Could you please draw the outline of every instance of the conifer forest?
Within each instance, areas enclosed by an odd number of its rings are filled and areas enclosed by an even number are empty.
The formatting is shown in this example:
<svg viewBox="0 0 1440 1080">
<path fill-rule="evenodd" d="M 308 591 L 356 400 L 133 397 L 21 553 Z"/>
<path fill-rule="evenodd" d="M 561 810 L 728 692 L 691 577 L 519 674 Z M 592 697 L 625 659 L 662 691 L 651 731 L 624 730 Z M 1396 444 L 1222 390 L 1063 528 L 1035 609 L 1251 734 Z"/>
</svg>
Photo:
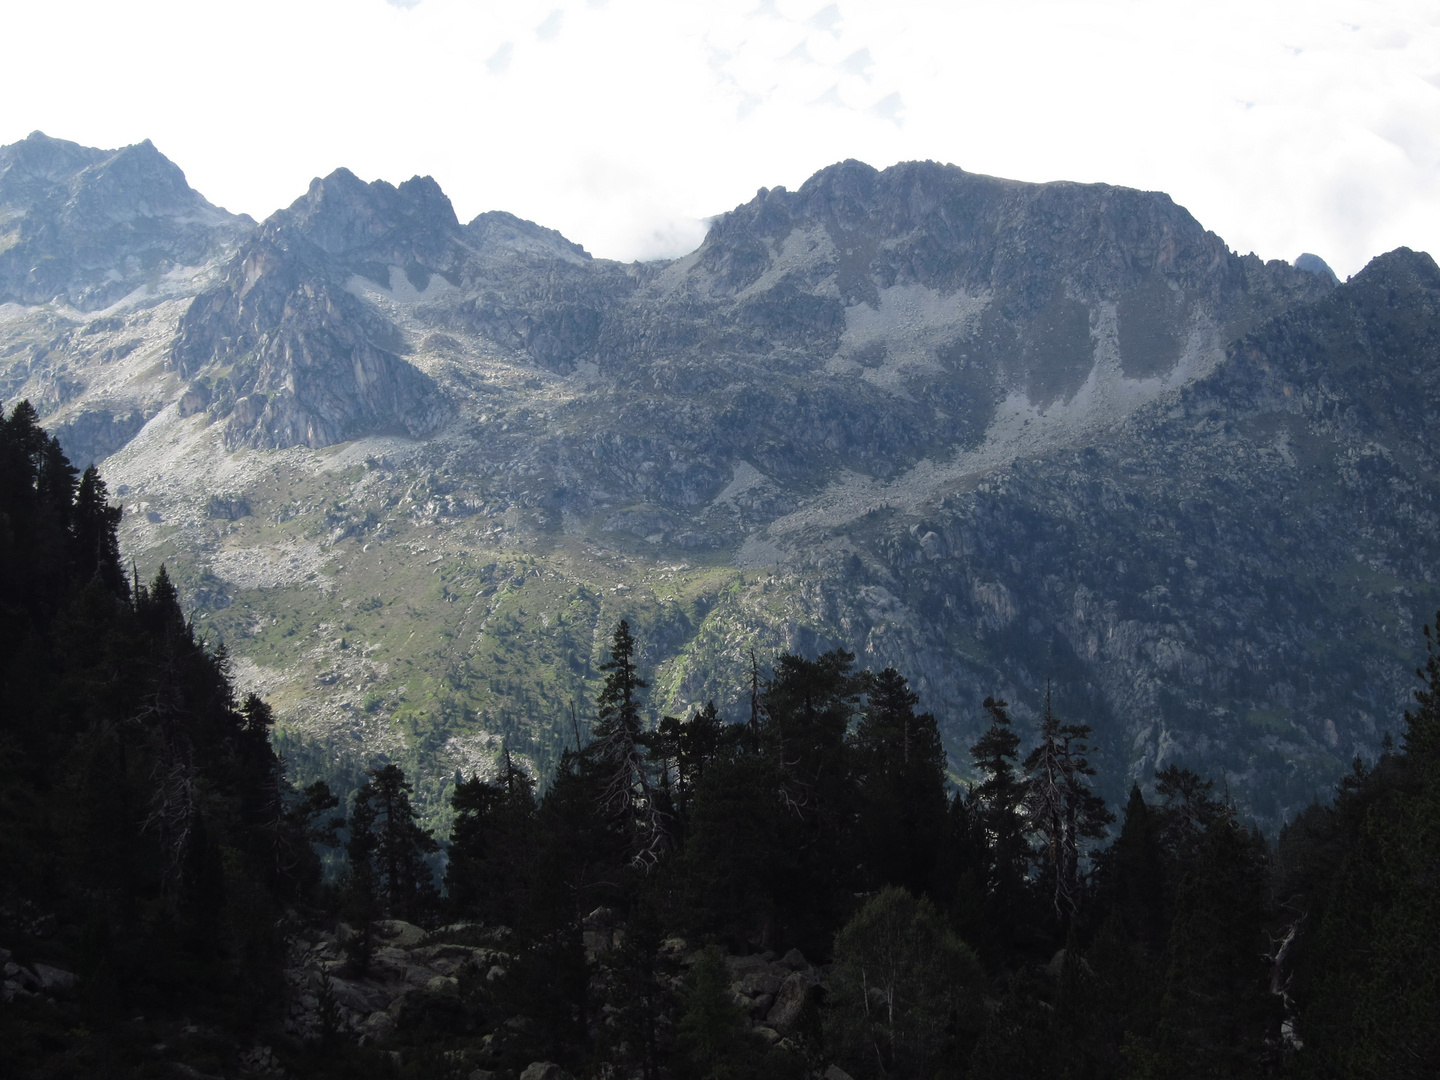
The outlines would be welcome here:
<svg viewBox="0 0 1440 1080">
<path fill-rule="evenodd" d="M 747 1078 L 1423 1078 L 1440 1072 L 1440 641 L 1418 641 L 1415 700 L 1376 759 L 1363 760 L 1277 834 L 1265 835 L 1229 799 L 1224 780 L 1171 762 L 1108 803 L 1085 718 L 1045 705 L 1037 724 L 1019 725 L 998 697 L 963 704 L 985 722 L 966 762 L 948 761 L 936 721 L 902 672 L 861 670 L 847 651 L 754 656 L 738 714 L 655 715 L 630 625 L 614 625 L 600 694 L 564 720 L 573 736 L 550 775 L 535 775 L 499 744 L 494 772 L 457 777 L 448 837 L 425 825 L 401 764 L 375 759 L 349 779 L 295 781 L 265 699 L 236 693 L 225 651 L 199 636 L 167 571 L 139 581 L 116 541 L 120 514 L 95 468 L 77 471 L 25 401 L 0 418 L 0 702 L 0 1076 L 21 1078 L 220 1077 L 728 1080 Z"/>
</svg>

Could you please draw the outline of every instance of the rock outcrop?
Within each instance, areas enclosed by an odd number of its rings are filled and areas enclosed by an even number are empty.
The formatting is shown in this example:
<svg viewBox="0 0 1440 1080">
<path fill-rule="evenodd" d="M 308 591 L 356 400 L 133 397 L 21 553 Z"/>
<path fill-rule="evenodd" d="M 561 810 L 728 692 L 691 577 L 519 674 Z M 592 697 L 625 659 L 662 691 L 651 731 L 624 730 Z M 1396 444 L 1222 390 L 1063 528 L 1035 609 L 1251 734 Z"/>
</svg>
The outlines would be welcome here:
<svg viewBox="0 0 1440 1080">
<path fill-rule="evenodd" d="M 34 962 L 27 965 L 13 961 L 11 950 L 0 948 L 0 966 L 3 970 L 3 981 L 0 985 L 0 1003 L 8 1004 L 18 998 L 35 997 L 51 1001 L 71 997 L 79 984 L 78 977 L 70 971 L 40 962 Z"/>
<path fill-rule="evenodd" d="M 370 1042 L 381 1040 L 393 1030 L 406 1009 L 423 1008 L 429 1001 L 458 997 L 462 978 L 498 978 L 509 956 L 499 946 L 506 933 L 488 934 L 477 927 L 456 925 L 431 933 L 399 920 L 383 920 L 375 925 L 376 942 L 367 965 L 359 970 L 352 955 L 355 930 L 341 923 L 337 932 L 322 931 L 310 937 L 292 937 L 286 975 L 292 992 L 286 1031 L 301 1038 L 317 1038 L 328 1023 Z M 487 940 L 487 946 L 457 942 Z"/>
<path fill-rule="evenodd" d="M 274 217 L 234 257 L 219 284 L 197 297 L 180 323 L 172 354 L 173 366 L 188 382 L 186 408 L 224 420 L 227 447 L 325 446 L 364 434 L 394 433 L 417 437 L 435 428 L 446 410 L 431 380 L 401 357 L 407 346 L 395 325 L 346 288 L 347 266 L 386 267 L 391 259 L 428 281 L 433 264 L 444 261 L 447 243 L 458 226 L 449 204 L 432 181 L 416 178 L 397 189 L 380 182 L 366 186 L 345 169 L 313 183 L 307 195 Z"/>
</svg>

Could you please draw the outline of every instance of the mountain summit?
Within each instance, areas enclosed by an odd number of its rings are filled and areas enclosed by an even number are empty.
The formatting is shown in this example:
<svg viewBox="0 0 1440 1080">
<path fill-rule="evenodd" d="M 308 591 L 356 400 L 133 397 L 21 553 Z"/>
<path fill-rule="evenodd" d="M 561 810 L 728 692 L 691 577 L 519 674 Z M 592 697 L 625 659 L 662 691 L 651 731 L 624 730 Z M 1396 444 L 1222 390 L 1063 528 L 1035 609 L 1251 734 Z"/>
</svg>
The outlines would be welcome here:
<svg viewBox="0 0 1440 1080">
<path fill-rule="evenodd" d="M 51 138 L 37 131 L 21 142 L 0 148 L 0 302 L 36 303 L 61 302 L 86 312 L 102 308 L 162 275 L 213 260 L 254 222 L 216 208 L 187 185 L 183 172 L 147 141 L 114 151 L 102 151 Z"/>
</svg>

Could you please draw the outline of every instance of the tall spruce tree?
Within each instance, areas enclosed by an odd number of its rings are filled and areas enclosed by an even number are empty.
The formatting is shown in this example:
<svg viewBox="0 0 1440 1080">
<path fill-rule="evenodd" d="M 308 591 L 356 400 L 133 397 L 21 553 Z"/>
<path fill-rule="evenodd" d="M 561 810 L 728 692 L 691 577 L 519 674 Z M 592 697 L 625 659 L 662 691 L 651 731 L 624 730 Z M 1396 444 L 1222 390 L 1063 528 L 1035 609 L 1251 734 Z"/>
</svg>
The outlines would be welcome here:
<svg viewBox="0 0 1440 1080">
<path fill-rule="evenodd" d="M 599 796 L 601 813 L 624 834 L 632 867 L 648 872 L 670 847 L 672 824 L 657 794 L 655 774 L 640 713 L 640 693 L 648 684 L 639 677 L 635 663 L 635 644 L 625 619 L 616 627 L 608 660 L 600 669 L 608 674 L 597 701 L 597 717 L 592 744 L 587 749 L 604 780 Z"/>
<path fill-rule="evenodd" d="M 677 1074 L 685 1080 L 748 1080 L 757 1075 L 756 1060 L 762 1052 L 758 1037 L 753 1035 L 745 1012 L 735 1004 L 731 990 L 731 975 L 718 948 L 712 945 L 701 952 L 687 974 L 682 993 L 682 1010 L 676 1032 L 678 1059 L 675 1064 Z"/>
<path fill-rule="evenodd" d="M 1007 702 L 988 697 L 982 703 L 992 722 L 971 749 L 973 760 L 982 779 L 972 792 L 972 817 L 985 840 L 986 861 L 985 882 L 989 906 L 1001 925 L 1012 925 L 1024 906 L 1027 868 L 1030 852 L 1026 838 L 1025 787 L 1016 771 L 1020 741 L 1009 716 Z"/>
<path fill-rule="evenodd" d="M 494 780 L 486 781 L 477 775 L 456 784 L 450 802 L 456 814 L 450 842 L 445 879 L 447 908 L 458 918 L 479 920 L 490 925 L 515 926 L 526 895 L 536 810 L 533 779 L 514 763 L 507 748 L 503 753 L 501 769 Z"/>
<path fill-rule="evenodd" d="M 1263 840 L 1225 816 L 1213 819 L 1205 829 L 1182 880 L 1167 948 L 1168 967 L 1153 1067 L 1158 1066 L 1160 1075 L 1177 1078 L 1258 1075 L 1274 1068 L 1282 1018 L 1281 1000 L 1271 992 L 1268 930 L 1273 920 L 1267 854 Z"/>
<path fill-rule="evenodd" d="M 791 852 L 773 879 L 778 932 L 812 951 L 823 947 L 844 918 L 856 887 L 856 830 L 859 795 L 855 782 L 854 750 L 847 737 L 868 679 L 854 670 L 854 654 L 835 649 L 811 660 L 792 654 L 781 654 L 764 689 L 764 710 L 761 732 L 761 755 L 778 785 L 770 797 L 780 802 L 780 825 Z"/>
<path fill-rule="evenodd" d="M 676 844 L 682 843 L 688 819 L 690 799 L 696 787 L 703 779 L 706 769 L 725 751 L 727 742 L 738 743 L 739 728 L 728 734 L 713 700 L 684 720 L 668 716 L 662 719 L 652 743 L 653 756 L 661 759 L 664 778 L 673 775 L 673 801 L 677 819 Z"/>
<path fill-rule="evenodd" d="M 68 1032 L 99 1022 L 93 1038 L 104 1040 L 112 1018 L 142 1012 L 163 1018 L 192 1010 L 252 1023 L 279 1002 L 283 945 L 276 928 L 282 904 L 300 897 L 317 863 L 268 738 L 270 711 L 257 697 L 237 702 L 222 649 L 210 649 L 186 620 L 175 584 L 163 567 L 148 585 L 125 581 L 116 534 L 121 515 L 94 468 L 80 477 L 24 401 L 0 419 L 0 700 L 0 806 L 5 807 L 0 837 L 0 939 L 7 945 L 28 936 L 15 921 L 18 911 L 45 911 L 62 926 L 85 928 L 38 948 L 59 948 L 49 959 L 77 971 L 83 991 L 63 1019 Z M 0 1047 L 17 1044 L 7 1008 L 0 1017 Z M 33 1074 L 34 1061 L 18 1068 L 0 1051 L 0 1073 Z M 99 1072 L 113 1064 L 75 1060 L 65 1069 Z M 61 1023 L 62 1009 L 42 1024 Z"/>
<path fill-rule="evenodd" d="M 1425 626 L 1425 665 L 1416 673 L 1423 683 L 1415 693 L 1416 707 L 1406 712 L 1400 751 L 1389 746 L 1371 768 L 1357 758 L 1353 772 L 1342 780 L 1332 806 L 1313 806 L 1282 836 L 1281 849 L 1287 861 L 1286 906 L 1300 915 L 1293 925 L 1295 946 L 1282 968 L 1295 1006 L 1297 1033 L 1304 1046 L 1298 1062 L 1317 1076 L 1421 1078 L 1440 1070 L 1440 653 L 1432 627 Z"/>
<path fill-rule="evenodd" d="M 1156 952 L 1164 947 L 1170 919 L 1170 906 L 1167 896 L 1167 879 L 1169 875 L 1161 832 L 1162 826 L 1154 809 L 1145 800 L 1139 786 L 1134 785 L 1127 802 L 1119 835 L 1106 853 L 1102 865 L 1103 899 L 1120 923 L 1128 937 Z"/>
<path fill-rule="evenodd" d="M 347 847 L 351 865 L 352 885 L 362 909 L 372 906 L 379 914 L 414 921 L 424 918 L 433 908 L 436 898 L 432 872 L 426 858 L 440 849 L 430 830 L 421 827 L 409 798 L 413 788 L 396 764 L 366 770 L 369 780 L 356 792 L 350 818 L 350 840 Z"/>
<path fill-rule="evenodd" d="M 109 505 L 107 488 L 93 464 L 84 472 L 78 488 L 73 511 L 73 541 L 76 576 L 81 581 L 97 581 L 103 589 L 122 598 L 128 598 L 129 589 L 121 563 L 116 531 L 124 513 L 121 507 Z"/>
<path fill-rule="evenodd" d="M 872 678 L 854 739 L 856 770 L 860 785 L 860 853 L 868 888 L 897 884 L 917 893 L 931 888 L 947 815 L 946 757 L 934 715 L 914 712 L 919 699 L 896 669 L 887 668 Z"/>
</svg>

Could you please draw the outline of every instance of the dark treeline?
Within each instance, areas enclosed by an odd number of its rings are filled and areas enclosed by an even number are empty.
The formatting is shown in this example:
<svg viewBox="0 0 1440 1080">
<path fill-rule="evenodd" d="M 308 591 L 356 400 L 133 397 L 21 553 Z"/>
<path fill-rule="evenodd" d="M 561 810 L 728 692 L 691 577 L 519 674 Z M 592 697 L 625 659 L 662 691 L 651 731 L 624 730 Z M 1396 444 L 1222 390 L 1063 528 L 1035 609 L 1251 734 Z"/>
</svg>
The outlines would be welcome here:
<svg viewBox="0 0 1440 1080">
<path fill-rule="evenodd" d="M 320 876 L 314 842 L 323 840 L 333 802 L 323 785 L 295 792 L 269 742 L 271 709 L 256 696 L 236 700 L 222 650 L 209 650 L 189 625 L 164 568 L 148 586 L 126 578 L 115 534 L 121 516 L 93 467 L 78 475 L 25 401 L 0 418 L 0 940 L 8 962 L 43 961 L 79 979 L 65 1012 L 8 991 L 0 1013 L 0 1075 L 125 1076 L 132 1041 L 160 1041 L 166 1031 L 127 1024 L 134 1018 L 182 1015 L 231 1028 L 261 1024 L 280 995 L 284 939 L 277 927 L 286 905 L 316 896 Z"/>
<path fill-rule="evenodd" d="M 985 729 L 971 750 L 973 784 L 953 791 L 937 726 L 898 671 L 857 671 L 850 653 L 782 657 L 752 680 L 748 716 L 721 718 L 712 705 L 683 718 L 651 715 L 628 626 L 616 628 L 587 744 L 579 736 L 543 786 L 503 752 L 493 775 L 457 783 L 443 881 L 429 870 L 441 845 L 417 821 L 405 775 L 395 764 L 372 767 L 345 808 L 320 784 L 295 791 L 269 743 L 269 707 L 230 690 L 223 653 L 197 640 L 163 571 L 146 587 L 123 574 L 103 485 L 92 471 L 78 477 L 23 403 L 0 426 L 0 716 L 0 947 L 79 975 L 70 999 L 15 998 L 0 1009 L 0 1073 L 55 1076 L 154 1075 L 154 1044 L 207 1024 L 240 1046 L 264 1037 L 294 1076 L 516 1076 L 530 1061 L 556 1061 L 577 1076 L 665 1078 L 814 1077 L 833 1067 L 860 1077 L 1422 1077 L 1440 1066 L 1440 664 L 1432 644 L 1402 743 L 1354 771 L 1271 844 L 1207 780 L 1172 763 L 1135 788 L 1118 818 L 1095 794 L 1087 726 L 1045 706 L 1028 747 L 1001 700 L 984 702 Z M 347 978 L 364 979 L 385 918 L 503 943 L 504 965 L 462 973 L 457 994 L 414 994 L 382 1043 L 362 1046 L 329 1020 L 317 1044 L 279 1035 L 286 939 L 303 923 L 339 931 Z M 823 967 L 782 1037 L 756 1026 L 735 993 L 727 957 L 796 955 Z M 233 1075 L 235 1054 L 199 1039 L 184 1058 L 206 1075 Z M 336 884 L 321 884 L 316 844 L 344 852 Z"/>
<path fill-rule="evenodd" d="M 780 657 L 769 679 L 755 681 L 749 718 L 726 725 L 709 709 L 646 727 L 628 627 L 617 629 L 592 743 L 567 754 L 543 797 L 508 761 L 497 780 L 468 779 L 454 794 L 458 816 L 447 875 L 446 918 L 476 918 L 516 928 L 544 991 L 549 1027 L 512 1041 L 512 1064 L 547 1056 L 581 1069 L 599 1059 L 641 1076 L 802 1076 L 833 1060 L 855 1077 L 1204 1077 L 1433 1075 L 1437 1057 L 1440 825 L 1440 663 L 1432 652 L 1401 751 L 1389 749 L 1372 770 L 1358 762 L 1331 805 L 1315 805 L 1272 846 L 1204 778 L 1172 764 L 1156 773 L 1150 799 L 1135 786 L 1118 822 L 1092 789 L 1087 726 L 1061 721 L 1047 702 L 1027 752 L 1002 700 L 983 703 L 989 724 L 971 750 L 976 784 L 951 793 L 937 726 L 897 671 L 857 672 L 848 653 Z M 663 964 L 662 942 L 673 935 L 733 954 L 794 948 L 833 966 L 808 1020 L 776 1048 L 740 1035 L 726 980 L 692 971 L 686 995 L 636 1008 L 636 987 Z M 630 979 L 611 973 L 612 999 L 597 1001 L 579 940 L 587 911 L 612 907 L 626 925 Z M 536 1002 L 496 999 L 494 1016 L 537 1013 Z"/>
</svg>

